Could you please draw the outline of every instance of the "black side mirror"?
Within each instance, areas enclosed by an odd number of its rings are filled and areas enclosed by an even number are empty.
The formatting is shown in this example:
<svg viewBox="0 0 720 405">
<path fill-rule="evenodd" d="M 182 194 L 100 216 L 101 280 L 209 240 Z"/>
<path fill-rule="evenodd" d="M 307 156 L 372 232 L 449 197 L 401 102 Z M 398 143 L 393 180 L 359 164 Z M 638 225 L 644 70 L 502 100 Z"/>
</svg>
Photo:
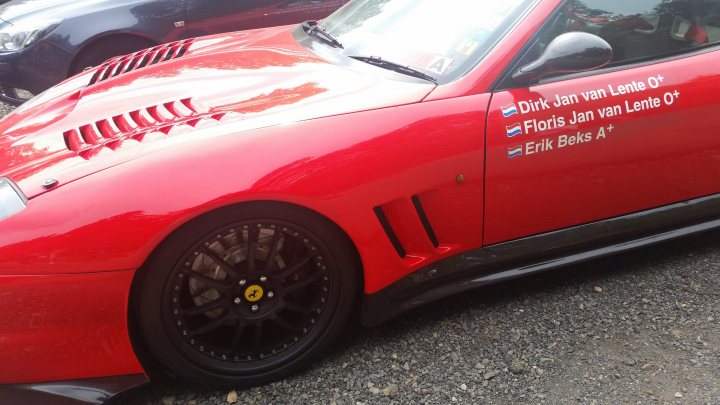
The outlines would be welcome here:
<svg viewBox="0 0 720 405">
<path fill-rule="evenodd" d="M 604 40 L 598 36 L 582 32 L 570 32 L 558 36 L 549 44 L 540 58 L 515 72 L 512 77 L 514 81 L 524 84 L 536 82 L 541 78 L 548 75 L 560 73 L 576 73 L 595 69 L 605 66 L 612 60 L 613 54 L 612 47 Z"/>
</svg>

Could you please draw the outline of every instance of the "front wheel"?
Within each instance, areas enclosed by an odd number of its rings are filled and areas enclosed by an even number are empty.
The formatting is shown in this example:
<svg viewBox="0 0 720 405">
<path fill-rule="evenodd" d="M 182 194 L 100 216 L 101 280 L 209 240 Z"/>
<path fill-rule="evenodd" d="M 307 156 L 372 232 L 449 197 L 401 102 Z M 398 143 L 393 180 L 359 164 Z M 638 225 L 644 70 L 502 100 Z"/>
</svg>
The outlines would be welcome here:
<svg viewBox="0 0 720 405">
<path fill-rule="evenodd" d="M 356 259 L 345 235 L 325 219 L 309 211 L 267 203 L 226 208 L 199 218 L 184 226 L 165 242 L 143 268 L 137 285 L 139 301 L 136 315 L 143 339 L 151 351 L 162 364 L 178 375 L 194 382 L 224 386 L 246 387 L 265 383 L 282 378 L 309 364 L 335 340 L 348 320 L 357 291 Z"/>
</svg>

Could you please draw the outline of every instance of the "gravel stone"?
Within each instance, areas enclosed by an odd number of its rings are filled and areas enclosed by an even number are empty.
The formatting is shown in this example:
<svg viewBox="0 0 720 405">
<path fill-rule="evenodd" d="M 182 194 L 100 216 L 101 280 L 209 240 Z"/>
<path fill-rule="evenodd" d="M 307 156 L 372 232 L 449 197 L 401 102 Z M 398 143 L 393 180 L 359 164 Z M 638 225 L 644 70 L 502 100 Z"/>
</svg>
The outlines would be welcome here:
<svg viewBox="0 0 720 405">
<path fill-rule="evenodd" d="M 524 371 L 525 365 L 523 361 L 519 359 L 513 359 L 509 367 L 509 370 L 514 374 L 520 374 Z"/>
<path fill-rule="evenodd" d="M 399 389 L 397 385 L 395 384 L 391 384 L 384 388 L 382 392 L 384 396 L 389 397 L 395 396 L 398 393 Z"/>
<path fill-rule="evenodd" d="M 634 366 L 636 365 L 636 361 L 632 359 L 628 358 L 626 358 L 622 360 L 622 363 L 628 366 Z"/>
</svg>

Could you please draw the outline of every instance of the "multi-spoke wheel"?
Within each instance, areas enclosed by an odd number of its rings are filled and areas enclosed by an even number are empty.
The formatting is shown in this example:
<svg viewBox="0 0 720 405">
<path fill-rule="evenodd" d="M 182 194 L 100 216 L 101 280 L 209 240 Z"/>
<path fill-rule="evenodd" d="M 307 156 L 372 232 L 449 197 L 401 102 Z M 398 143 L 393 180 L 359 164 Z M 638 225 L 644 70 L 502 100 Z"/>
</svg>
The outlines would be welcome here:
<svg viewBox="0 0 720 405">
<path fill-rule="evenodd" d="M 347 320 L 356 294 L 356 277 L 355 260 L 346 237 L 334 226 L 312 212 L 270 204 L 253 204 L 224 209 L 202 217 L 183 227 L 164 243 L 144 267 L 137 283 L 139 302 L 136 313 L 144 340 L 160 362 L 179 375 L 194 381 L 224 385 L 247 386 L 271 381 L 287 375 L 310 362 L 335 339 Z"/>
</svg>

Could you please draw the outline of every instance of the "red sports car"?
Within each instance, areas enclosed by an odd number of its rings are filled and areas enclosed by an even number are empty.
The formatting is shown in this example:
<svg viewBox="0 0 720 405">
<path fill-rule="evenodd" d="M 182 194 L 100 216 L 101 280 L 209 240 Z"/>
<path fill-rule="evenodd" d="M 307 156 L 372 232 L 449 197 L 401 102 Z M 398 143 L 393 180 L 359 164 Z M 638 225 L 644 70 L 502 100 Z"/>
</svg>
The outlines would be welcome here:
<svg viewBox="0 0 720 405">
<path fill-rule="evenodd" d="M 458 0 L 441 4 L 434 0 L 354 0 L 322 22 L 184 40 L 111 60 L 39 95 L 0 122 L 0 381 L 3 400 L 40 401 L 55 396 L 96 403 L 147 379 L 142 364 L 150 357 L 178 376 L 196 382 L 239 387 L 260 384 L 287 376 L 319 358 L 353 315 L 372 326 L 413 307 L 456 292 L 720 226 L 720 0 L 650 0 L 641 2 L 598 0 Z"/>
</svg>

